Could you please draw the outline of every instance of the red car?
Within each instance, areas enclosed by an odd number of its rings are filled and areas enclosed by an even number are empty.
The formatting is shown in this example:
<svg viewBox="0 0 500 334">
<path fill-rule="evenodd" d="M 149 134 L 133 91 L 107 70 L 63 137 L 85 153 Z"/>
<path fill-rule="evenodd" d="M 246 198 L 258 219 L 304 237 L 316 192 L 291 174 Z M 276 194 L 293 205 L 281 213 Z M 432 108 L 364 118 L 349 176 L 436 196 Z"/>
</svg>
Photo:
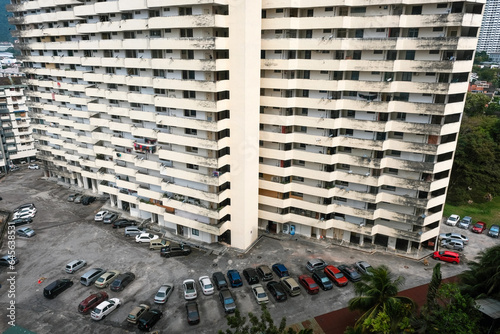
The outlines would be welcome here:
<svg viewBox="0 0 500 334">
<path fill-rule="evenodd" d="M 328 265 L 324 270 L 325 274 L 338 286 L 340 287 L 345 286 L 348 284 L 348 280 L 344 275 L 339 269 L 332 265 Z"/>
<path fill-rule="evenodd" d="M 437 251 L 433 253 L 432 257 L 435 259 L 447 262 L 450 262 L 454 264 L 459 264 L 460 260 L 460 256 L 458 253 L 450 251 Z"/>
<path fill-rule="evenodd" d="M 319 287 L 318 285 L 310 276 L 306 275 L 302 275 L 298 277 L 300 284 L 304 285 L 303 286 L 309 294 L 317 294 L 319 291 Z"/>
<path fill-rule="evenodd" d="M 92 294 L 80 303 L 78 307 L 78 311 L 81 313 L 86 314 L 93 310 L 95 307 L 104 301 L 108 300 L 108 294 L 105 292 L 100 292 L 98 293 Z"/>
<path fill-rule="evenodd" d="M 472 232 L 480 234 L 486 229 L 486 224 L 484 222 L 478 221 L 472 228 Z"/>
</svg>

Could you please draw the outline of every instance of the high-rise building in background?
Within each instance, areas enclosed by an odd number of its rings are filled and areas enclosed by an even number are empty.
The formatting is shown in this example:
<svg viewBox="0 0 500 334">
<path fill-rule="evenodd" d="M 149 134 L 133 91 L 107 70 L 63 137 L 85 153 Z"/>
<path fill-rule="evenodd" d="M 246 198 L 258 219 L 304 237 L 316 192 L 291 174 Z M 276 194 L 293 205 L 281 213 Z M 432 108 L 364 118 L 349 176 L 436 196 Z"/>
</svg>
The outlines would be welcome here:
<svg viewBox="0 0 500 334">
<path fill-rule="evenodd" d="M 30 125 L 30 120 L 27 107 L 25 94 L 26 88 L 20 77 L 10 76 L 0 77 L 0 172 L 7 172 L 15 166 L 23 162 L 28 162 L 35 157 L 36 151 Z"/>
<path fill-rule="evenodd" d="M 411 253 L 438 236 L 471 68 L 485 1 L 369 1 L 358 7 L 356 1 L 285 1 L 181 0 L 173 2 L 154 0 L 86 1 L 15 1 L 9 6 L 24 60 L 34 127 L 46 175 L 96 193 L 109 194 L 113 205 L 185 237 L 207 242 L 224 241 L 239 249 L 247 249 L 258 237 L 258 229 L 321 238 L 353 246 L 389 248 Z"/>
<path fill-rule="evenodd" d="M 477 47 L 477 51 L 484 51 L 488 54 L 500 54 L 500 0 L 487 0 L 485 5 L 481 27 Z"/>
</svg>

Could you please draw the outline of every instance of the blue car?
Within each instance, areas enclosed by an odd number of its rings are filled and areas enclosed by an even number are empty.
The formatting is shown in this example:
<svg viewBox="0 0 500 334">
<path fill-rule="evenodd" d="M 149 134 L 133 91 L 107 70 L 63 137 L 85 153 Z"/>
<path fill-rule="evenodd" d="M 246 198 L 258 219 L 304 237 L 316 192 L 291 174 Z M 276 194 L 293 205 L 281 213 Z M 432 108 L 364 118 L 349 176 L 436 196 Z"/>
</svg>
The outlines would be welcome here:
<svg viewBox="0 0 500 334">
<path fill-rule="evenodd" d="M 272 266 L 272 270 L 277 274 L 279 278 L 286 277 L 290 276 L 289 273 L 288 269 L 282 264 L 281 263 L 277 263 Z"/>
<path fill-rule="evenodd" d="M 236 270 L 230 270 L 227 272 L 227 276 L 230 284 L 233 288 L 237 287 L 241 287 L 243 284 L 241 277 L 238 271 Z"/>
</svg>

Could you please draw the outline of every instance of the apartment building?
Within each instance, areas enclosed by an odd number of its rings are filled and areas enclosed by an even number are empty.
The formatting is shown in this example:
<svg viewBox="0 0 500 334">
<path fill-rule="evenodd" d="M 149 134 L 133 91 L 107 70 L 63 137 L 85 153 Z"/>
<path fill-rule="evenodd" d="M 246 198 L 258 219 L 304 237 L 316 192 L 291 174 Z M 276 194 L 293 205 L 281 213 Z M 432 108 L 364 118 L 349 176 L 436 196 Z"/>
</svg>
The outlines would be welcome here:
<svg viewBox="0 0 500 334">
<path fill-rule="evenodd" d="M 209 0 L 130 0 L 108 1 L 46 0 L 13 2 L 10 9 L 24 58 L 34 129 L 47 176 L 111 197 L 111 204 L 142 218 L 150 218 L 162 228 L 201 242 L 226 242 L 239 249 L 248 249 L 257 238 L 259 230 L 296 234 L 359 247 L 378 247 L 413 252 L 438 234 L 483 7 L 485 1 L 375 1 L 323 0 L 313 1 L 269 0 L 257 1 Z"/>
<path fill-rule="evenodd" d="M 498 55 L 500 52 L 500 0 L 487 0 L 484 10 L 483 16 L 477 47 L 477 51 L 484 51 L 488 54 L 494 54 Z"/>
<path fill-rule="evenodd" d="M 15 165 L 22 162 L 29 162 L 36 154 L 33 137 L 31 133 L 29 115 L 26 103 L 25 91 L 26 87 L 19 76 L 15 77 L 6 76 L 0 78 L 0 171 L 6 173 Z"/>
</svg>

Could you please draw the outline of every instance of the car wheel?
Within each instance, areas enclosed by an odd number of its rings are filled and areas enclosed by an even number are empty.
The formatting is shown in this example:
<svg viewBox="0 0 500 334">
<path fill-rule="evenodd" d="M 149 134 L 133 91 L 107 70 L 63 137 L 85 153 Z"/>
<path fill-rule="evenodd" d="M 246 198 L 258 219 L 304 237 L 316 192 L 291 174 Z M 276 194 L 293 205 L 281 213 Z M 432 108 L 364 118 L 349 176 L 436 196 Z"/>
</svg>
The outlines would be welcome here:
<svg viewBox="0 0 500 334">
<path fill-rule="evenodd" d="M 105 315 L 100 319 L 103 320 L 106 318 L 106 315 Z"/>
<path fill-rule="evenodd" d="M 130 235 L 129 234 L 125 234 L 126 237 L 130 237 Z"/>
<path fill-rule="evenodd" d="M 118 304 L 116 308 L 118 309 L 121 305 L 122 304 Z"/>
<path fill-rule="evenodd" d="M 453 264 L 458 265 L 458 262 L 453 262 Z"/>
</svg>

